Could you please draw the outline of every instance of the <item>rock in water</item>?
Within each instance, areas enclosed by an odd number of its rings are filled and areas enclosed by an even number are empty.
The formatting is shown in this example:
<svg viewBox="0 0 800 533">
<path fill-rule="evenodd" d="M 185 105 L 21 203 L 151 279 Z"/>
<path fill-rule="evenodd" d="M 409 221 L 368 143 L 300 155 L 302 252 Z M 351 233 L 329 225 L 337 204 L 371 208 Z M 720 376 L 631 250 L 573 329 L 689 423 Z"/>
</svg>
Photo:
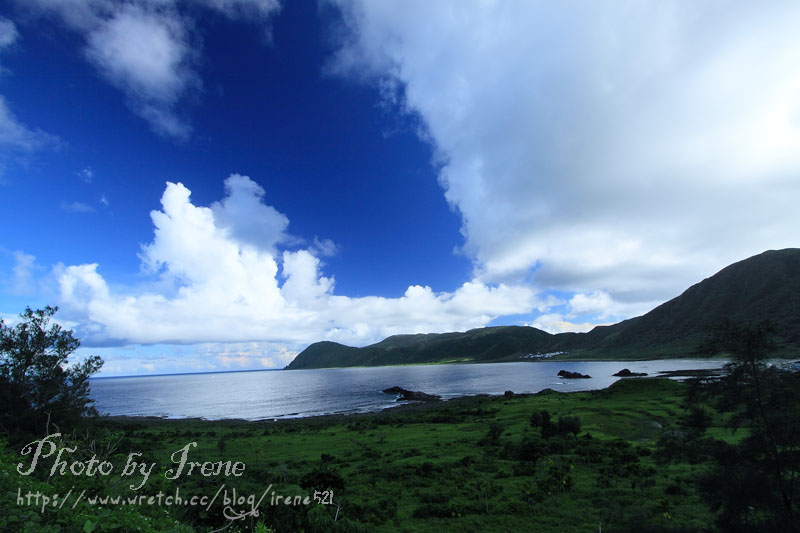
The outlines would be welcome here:
<svg viewBox="0 0 800 533">
<path fill-rule="evenodd" d="M 564 370 L 560 370 L 557 375 L 562 377 L 566 379 L 586 379 L 591 378 L 591 376 L 582 374 L 577 372 L 573 372 Z"/>
<path fill-rule="evenodd" d="M 618 377 L 639 377 L 646 376 L 649 374 L 645 373 L 640 373 L 632 372 L 628 369 L 626 368 L 614 374 L 613 375 L 613 376 Z"/>
<path fill-rule="evenodd" d="M 396 401 L 421 401 L 425 402 L 430 401 L 437 401 L 442 399 L 439 396 L 433 395 L 418 391 L 410 391 L 398 386 L 392 387 L 381 391 L 387 394 L 395 394 L 399 395 Z"/>
</svg>

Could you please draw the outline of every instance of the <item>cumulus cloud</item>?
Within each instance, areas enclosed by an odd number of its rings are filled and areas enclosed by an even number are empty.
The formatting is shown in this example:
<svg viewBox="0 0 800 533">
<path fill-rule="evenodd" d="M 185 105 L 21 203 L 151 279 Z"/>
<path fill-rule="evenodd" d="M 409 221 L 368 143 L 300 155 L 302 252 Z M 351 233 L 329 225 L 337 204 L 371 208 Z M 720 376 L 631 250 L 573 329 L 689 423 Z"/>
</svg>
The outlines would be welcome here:
<svg viewBox="0 0 800 533">
<path fill-rule="evenodd" d="M 335 294 L 334 278 L 322 275 L 320 259 L 310 249 L 276 251 L 276 228 L 284 232 L 289 220 L 264 202 L 264 190 L 246 176 L 232 175 L 226 182 L 227 197 L 209 207 L 193 205 L 188 188 L 179 183 L 168 183 L 161 199 L 161 209 L 151 213 L 154 229 L 153 241 L 141 248 L 140 256 L 144 271 L 154 277 L 159 290 L 144 287 L 112 288 L 100 273 L 99 264 L 60 266 L 55 273 L 59 287 L 59 303 L 66 319 L 79 323 L 78 334 L 89 345 L 177 343 L 236 343 L 265 342 L 283 344 L 288 353 L 309 343 L 324 339 L 359 344 L 374 342 L 392 334 L 460 330 L 483 326 L 498 316 L 526 312 L 545 305 L 530 288 L 470 281 L 451 293 L 435 293 L 430 287 L 412 286 L 398 298 L 371 297 L 352 298 Z M 245 227 L 246 216 L 254 214 L 250 227 Z M 269 239 L 258 233 L 266 229 Z"/>
<path fill-rule="evenodd" d="M 458 2 L 337 0 L 345 30 L 329 71 L 396 90 L 390 94 L 424 122 L 423 138 L 434 144 L 441 164 L 439 179 L 449 203 L 461 213 L 465 252 L 474 260 L 476 277 L 487 283 L 531 279 L 542 287 L 596 296 L 573 302 L 579 307 L 593 303 L 600 314 L 637 312 L 671 297 L 725 265 L 768 249 L 798 246 L 800 181 L 793 178 L 800 170 L 800 43 L 796 29 L 800 21 L 800 4 L 788 1 L 757 5 L 745 1 L 723 4 L 690 2 L 647 3 Z"/>
<path fill-rule="evenodd" d="M 56 17 L 67 26 L 83 35 L 86 41 L 85 56 L 95 66 L 102 77 L 125 94 L 127 102 L 133 111 L 148 122 L 155 132 L 168 138 L 185 139 L 191 134 L 191 127 L 181 112 L 180 104 L 186 97 L 199 91 L 202 85 L 197 70 L 201 37 L 194 34 L 192 20 L 185 11 L 186 6 L 176 0 L 17 0 L 22 7 L 35 13 Z M 269 34 L 269 18 L 281 8 L 277 0 L 202 0 L 199 4 L 233 19 L 242 19 L 263 25 Z"/>
<path fill-rule="evenodd" d="M 245 343 L 221 343 L 207 344 L 198 346 L 195 352 L 200 358 L 217 364 L 229 369 L 244 368 L 248 369 L 257 368 L 283 368 L 292 361 L 298 352 L 291 350 L 284 344 L 263 342 L 247 342 Z"/>
<path fill-rule="evenodd" d="M 248 244 L 274 253 L 278 244 L 297 240 L 286 232 L 289 222 L 288 218 L 273 207 L 263 203 L 264 189 L 248 177 L 237 174 L 233 174 L 224 181 L 227 196 L 220 202 L 215 202 L 211 207 L 216 222 L 219 227 L 227 231 L 242 244 Z"/>
<path fill-rule="evenodd" d="M 613 318 L 637 316 L 645 313 L 662 302 L 658 301 L 630 302 L 621 302 L 613 299 L 610 294 L 604 291 L 594 291 L 589 293 L 575 293 L 569 300 L 567 304 L 569 311 L 567 315 L 569 318 L 584 317 L 590 316 L 596 319 L 606 321 Z"/>
</svg>

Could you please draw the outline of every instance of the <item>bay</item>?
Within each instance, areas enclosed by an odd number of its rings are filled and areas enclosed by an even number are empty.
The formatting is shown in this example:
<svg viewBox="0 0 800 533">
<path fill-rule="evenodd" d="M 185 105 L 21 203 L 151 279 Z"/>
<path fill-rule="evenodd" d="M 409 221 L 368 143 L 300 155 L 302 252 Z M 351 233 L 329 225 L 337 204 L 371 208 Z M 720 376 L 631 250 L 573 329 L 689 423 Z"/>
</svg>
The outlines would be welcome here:
<svg viewBox="0 0 800 533">
<path fill-rule="evenodd" d="M 152 416 L 169 418 L 244 419 L 248 420 L 301 417 L 340 413 L 375 411 L 398 405 L 395 395 L 383 394 L 382 390 L 396 385 L 404 388 L 438 395 L 445 399 L 466 395 L 485 394 L 498 395 L 510 390 L 516 393 L 535 393 L 547 388 L 563 392 L 606 388 L 619 379 L 612 375 L 623 368 L 655 375 L 662 371 L 721 368 L 726 360 L 671 359 L 663 360 L 628 362 L 610 361 L 588 362 L 559 362 L 553 361 L 476 364 L 427 365 L 275 371 L 255 371 L 125 377 L 95 378 L 91 380 L 91 394 L 97 408 L 103 415 Z M 591 379 L 566 380 L 556 375 L 561 369 L 591 375 Z"/>
</svg>

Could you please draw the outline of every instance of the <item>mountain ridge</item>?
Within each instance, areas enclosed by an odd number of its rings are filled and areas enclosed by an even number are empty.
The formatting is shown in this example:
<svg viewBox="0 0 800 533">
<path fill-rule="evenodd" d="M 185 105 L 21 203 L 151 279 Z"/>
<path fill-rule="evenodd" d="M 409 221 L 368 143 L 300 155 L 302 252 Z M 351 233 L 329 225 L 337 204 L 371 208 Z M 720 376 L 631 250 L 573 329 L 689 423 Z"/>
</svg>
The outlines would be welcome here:
<svg viewBox="0 0 800 533">
<path fill-rule="evenodd" d="M 532 354 L 566 352 L 562 357 L 596 359 L 674 358 L 700 355 L 700 347 L 711 325 L 727 319 L 737 322 L 755 322 L 768 319 L 776 326 L 779 351 L 784 353 L 800 347 L 800 249 L 790 248 L 781 250 L 770 250 L 727 266 L 715 274 L 691 286 L 678 296 L 658 306 L 646 314 L 606 326 L 598 326 L 585 333 L 565 333 L 553 334 L 528 326 L 497 326 L 473 329 L 465 332 L 394 335 L 374 344 L 359 348 L 328 341 L 313 343 L 300 353 L 286 368 L 291 369 L 457 362 L 494 362 L 522 360 Z"/>
</svg>

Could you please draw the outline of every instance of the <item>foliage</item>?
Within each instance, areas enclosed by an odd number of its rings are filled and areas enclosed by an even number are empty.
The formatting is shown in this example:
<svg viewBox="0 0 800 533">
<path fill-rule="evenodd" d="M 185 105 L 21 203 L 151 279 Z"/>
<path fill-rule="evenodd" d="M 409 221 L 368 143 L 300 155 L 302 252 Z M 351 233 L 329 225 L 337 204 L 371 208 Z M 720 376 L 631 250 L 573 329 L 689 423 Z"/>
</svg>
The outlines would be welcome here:
<svg viewBox="0 0 800 533">
<path fill-rule="evenodd" d="M 532 426 L 540 428 L 542 438 L 547 439 L 555 435 L 564 436 L 570 434 L 577 435 L 580 431 L 580 420 L 576 417 L 564 416 L 566 417 L 559 417 L 557 423 L 554 423 L 549 412 L 544 409 L 538 412 L 534 412 L 531 416 L 530 422 Z"/>
<path fill-rule="evenodd" d="M 715 328 L 711 342 L 732 355 L 726 377 L 708 387 L 708 394 L 714 400 L 716 409 L 725 416 L 726 425 L 747 434 L 735 445 L 716 441 L 709 451 L 716 461 L 715 469 L 701 480 L 701 485 L 712 506 L 720 511 L 718 523 L 724 530 L 800 531 L 797 478 L 800 473 L 800 428 L 800 374 L 780 370 L 767 366 L 766 361 L 774 347 L 775 326 L 767 321 L 751 324 L 737 324 L 726 320 Z"/>
<path fill-rule="evenodd" d="M 74 337 L 72 331 L 64 330 L 59 324 L 50 322 L 58 308 L 49 306 L 35 311 L 28 308 L 21 315 L 21 321 L 12 328 L 0 320 L 0 400 L 6 408 L 0 416 L 0 424 L 11 435 L 22 433 L 46 434 L 49 425 L 64 425 L 73 423 L 83 415 L 95 412 L 89 394 L 89 377 L 101 368 L 102 360 L 97 356 L 88 357 L 80 363 L 70 365 L 68 359 L 80 345 L 80 341 Z"/>
<path fill-rule="evenodd" d="M 267 487 L 281 495 L 312 495 L 323 488 L 333 490 L 330 505 L 271 505 L 269 493 L 255 515 L 232 524 L 225 531 L 320 531 L 421 532 L 466 531 L 533 531 L 542 532 L 603 531 L 702 531 L 714 522 L 711 511 L 692 490 L 691 467 L 681 461 L 657 466 L 651 453 L 661 432 L 650 427 L 655 420 L 666 428 L 682 425 L 679 407 L 686 385 L 661 379 L 624 380 L 603 391 L 498 397 L 467 397 L 426 405 L 400 407 L 376 413 L 277 421 L 221 421 L 98 418 L 89 433 L 68 435 L 63 444 L 79 450 L 64 459 L 83 461 L 94 455 L 113 462 L 117 473 L 129 452 L 143 451 L 139 460 L 158 464 L 142 494 L 172 493 L 179 487 L 181 495 L 213 496 L 223 486 L 228 495 L 261 497 Z M 118 477 L 55 476 L 44 482 L 16 475 L 16 458 L 7 452 L 2 467 L 4 500 L 0 504 L 0 517 L 9 517 L 4 524 L 13 529 L 23 520 L 31 520 L 31 530 L 60 531 L 105 530 L 211 531 L 227 526 L 219 500 L 213 507 L 101 507 L 85 505 L 42 513 L 15 503 L 17 486 L 35 486 L 43 492 L 102 494 L 127 494 L 127 480 L 120 486 Z M 243 477 L 206 477 L 195 474 L 168 481 L 163 474 L 172 463 L 171 455 L 191 440 L 199 443 L 190 456 L 197 461 L 237 460 L 247 464 Z M 717 417 L 711 417 L 710 431 L 720 431 Z"/>
<path fill-rule="evenodd" d="M 787 371 L 768 366 L 767 361 L 775 347 L 775 328 L 772 322 L 739 323 L 725 320 L 714 326 L 704 348 L 711 352 L 724 352 L 731 357 L 724 376 L 716 379 L 697 379 L 688 390 L 686 411 L 677 428 L 662 435 L 656 455 L 660 460 L 685 461 L 706 466 L 696 477 L 696 487 L 717 514 L 716 524 L 722 531 L 799 531 L 797 480 L 800 469 L 800 389 L 800 373 Z M 712 430 L 715 423 L 729 428 L 733 432 L 725 438 Z M 672 490 L 682 492 L 677 485 Z"/>
<path fill-rule="evenodd" d="M 218 441 L 226 439 L 225 457 L 246 462 L 245 477 L 214 480 L 193 476 L 158 485 L 154 476 L 148 483 L 152 490 L 172 490 L 179 483 L 182 493 L 213 495 L 222 483 L 239 494 L 261 494 L 269 484 L 278 494 L 313 494 L 315 490 L 332 489 L 333 504 L 295 507 L 261 504 L 259 516 L 231 527 L 230 531 L 249 531 L 259 523 L 278 531 L 523 531 L 560 532 L 596 530 L 625 531 L 643 523 L 656 530 L 697 530 L 713 521 L 709 508 L 687 487 L 688 465 L 672 464 L 657 468 L 649 453 L 659 433 L 641 429 L 640 420 L 658 420 L 665 425 L 680 423 L 678 409 L 685 385 L 658 379 L 621 382 L 604 391 L 505 397 L 466 397 L 430 405 L 401 407 L 378 413 L 264 422 L 130 419 L 99 419 L 99 426 L 116 434 L 123 431 L 135 450 L 153 451 L 151 460 L 168 466 L 171 453 L 191 440 L 199 442 L 192 452 L 194 460 L 219 460 Z M 201 532 L 224 526 L 220 509 L 189 508 L 175 517 Z M 534 413 L 547 412 L 555 431 L 544 438 L 540 427 L 529 424 Z M 578 435 L 567 428 L 579 425 Z"/>
<path fill-rule="evenodd" d="M 341 475 L 328 467 L 323 466 L 317 468 L 303 476 L 300 482 L 301 486 L 308 489 L 321 491 L 326 490 L 332 490 L 337 493 L 343 491 L 345 486 L 345 480 Z"/>
<path fill-rule="evenodd" d="M 55 477 L 49 482 L 39 481 L 29 476 L 15 475 L 19 458 L 6 450 L 6 443 L 0 440 L 0 531 L 39 532 L 92 531 L 125 531 L 189 533 L 191 528 L 181 524 L 158 508 L 119 506 L 112 508 L 89 504 L 85 499 L 78 501 L 75 496 L 83 489 L 78 485 L 60 485 Z M 66 505 L 56 506 L 53 502 L 57 503 L 63 498 Z M 71 498 L 64 498 L 71 487 Z M 45 496 L 51 499 L 47 505 L 44 500 Z M 143 515 L 142 510 L 152 511 Z"/>
</svg>

